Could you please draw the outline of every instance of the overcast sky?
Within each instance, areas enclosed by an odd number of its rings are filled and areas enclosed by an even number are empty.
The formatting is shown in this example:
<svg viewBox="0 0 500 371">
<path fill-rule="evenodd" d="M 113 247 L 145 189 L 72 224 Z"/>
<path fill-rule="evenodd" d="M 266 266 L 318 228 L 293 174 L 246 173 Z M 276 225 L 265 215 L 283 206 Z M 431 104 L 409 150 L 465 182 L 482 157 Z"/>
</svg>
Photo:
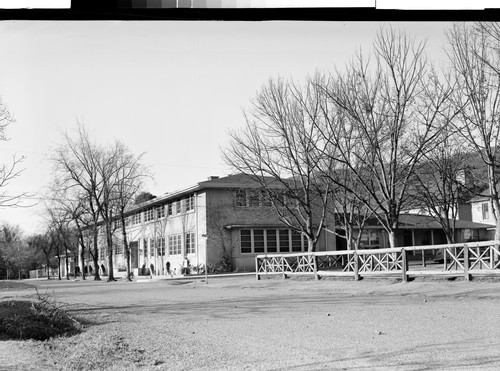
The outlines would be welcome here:
<svg viewBox="0 0 500 371">
<path fill-rule="evenodd" d="M 147 190 L 157 195 L 187 187 L 212 175 L 224 176 L 233 171 L 222 162 L 220 150 L 227 142 L 228 130 L 240 128 L 244 124 L 242 110 L 270 77 L 290 77 L 299 82 L 316 70 L 325 71 L 343 67 L 357 49 L 370 50 L 374 35 L 383 23 L 315 22 L 41 22 L 2 21 L 0 25 L 0 98 L 14 115 L 17 122 L 8 128 L 9 143 L 0 143 L 0 162 L 8 162 L 13 153 L 26 156 L 23 174 L 10 185 L 7 193 L 28 192 L 36 196 L 25 203 L 40 203 L 32 208 L 0 209 L 0 221 L 20 225 L 28 233 L 43 229 L 43 196 L 51 177 L 51 165 L 48 160 L 51 150 L 61 139 L 61 132 L 74 130 L 77 119 L 83 121 L 96 140 L 102 143 L 111 143 L 116 137 L 136 153 L 145 152 L 144 161 L 154 173 L 155 182 L 148 185 Z M 437 62 L 444 60 L 445 32 L 450 23 L 391 23 L 406 29 L 418 38 L 427 38 L 427 53 Z"/>
</svg>

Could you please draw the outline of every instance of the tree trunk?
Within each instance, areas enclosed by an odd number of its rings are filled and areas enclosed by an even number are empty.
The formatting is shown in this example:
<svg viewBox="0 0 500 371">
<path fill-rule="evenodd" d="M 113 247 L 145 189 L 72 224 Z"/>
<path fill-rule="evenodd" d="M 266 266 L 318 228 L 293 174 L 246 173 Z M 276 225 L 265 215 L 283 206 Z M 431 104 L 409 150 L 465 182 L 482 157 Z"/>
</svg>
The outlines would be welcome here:
<svg viewBox="0 0 500 371">
<path fill-rule="evenodd" d="M 68 251 L 67 245 L 66 243 L 64 244 L 65 250 L 65 257 L 66 275 L 66 279 L 69 280 L 69 273 L 70 275 L 69 268 Z"/>
<path fill-rule="evenodd" d="M 98 232 L 97 228 L 94 228 L 94 234 L 93 238 L 94 242 L 94 252 L 93 256 L 94 270 L 95 271 L 94 276 L 94 280 L 101 280 L 99 273 L 98 256 L 99 258 L 98 251 Z"/>
<path fill-rule="evenodd" d="M 85 248 L 83 236 L 79 229 L 79 236 L 81 247 L 80 252 L 81 268 L 82 280 L 86 280 L 85 269 Z"/>
<path fill-rule="evenodd" d="M 61 280 L 61 259 L 59 254 L 58 257 L 58 279 Z"/>
<path fill-rule="evenodd" d="M 396 246 L 396 234 L 394 230 L 393 230 L 389 232 L 388 233 L 389 247 L 391 248 L 395 248 Z"/>
<path fill-rule="evenodd" d="M 121 216 L 122 232 L 123 238 L 123 242 L 126 259 L 127 271 L 127 279 L 128 281 L 132 281 L 131 277 L 130 256 L 130 247 L 128 244 L 126 231 L 125 218 L 122 212 Z"/>
<path fill-rule="evenodd" d="M 109 222 L 106 222 L 106 237 L 108 249 L 108 282 L 113 281 L 115 281 L 114 277 L 113 268 L 113 245 L 112 240 L 111 221 L 107 221 Z"/>
<path fill-rule="evenodd" d="M 307 235 L 308 245 L 308 252 L 310 253 L 314 252 L 315 248 L 315 243 L 314 239 L 308 236 Z"/>
<path fill-rule="evenodd" d="M 48 256 L 46 256 L 46 263 L 47 275 L 47 279 L 50 280 L 50 260 Z"/>
</svg>

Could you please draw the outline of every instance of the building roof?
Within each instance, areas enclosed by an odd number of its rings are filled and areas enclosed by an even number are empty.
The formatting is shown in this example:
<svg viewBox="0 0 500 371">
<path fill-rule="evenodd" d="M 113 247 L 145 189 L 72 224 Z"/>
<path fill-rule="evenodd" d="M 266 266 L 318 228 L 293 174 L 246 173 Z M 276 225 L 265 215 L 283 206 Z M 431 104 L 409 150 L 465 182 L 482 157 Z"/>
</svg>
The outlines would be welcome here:
<svg viewBox="0 0 500 371">
<path fill-rule="evenodd" d="M 442 229 L 441 225 L 432 217 L 427 215 L 407 214 L 401 214 L 399 220 L 400 223 L 399 228 L 404 229 Z M 455 229 L 487 229 L 495 226 L 493 225 L 474 222 L 461 220 L 456 220 L 455 225 Z"/>
<path fill-rule="evenodd" d="M 201 191 L 207 189 L 227 189 L 250 188 L 260 188 L 259 183 L 247 174 L 240 173 L 240 174 L 229 175 L 221 178 L 217 176 L 210 176 L 207 180 L 199 182 L 195 184 L 185 188 L 164 194 L 164 195 L 156 197 L 133 207 L 127 211 L 127 215 L 158 205 L 166 204 L 170 200 L 175 200 L 192 193 Z M 266 178 L 271 182 L 272 182 L 272 178 Z"/>
</svg>

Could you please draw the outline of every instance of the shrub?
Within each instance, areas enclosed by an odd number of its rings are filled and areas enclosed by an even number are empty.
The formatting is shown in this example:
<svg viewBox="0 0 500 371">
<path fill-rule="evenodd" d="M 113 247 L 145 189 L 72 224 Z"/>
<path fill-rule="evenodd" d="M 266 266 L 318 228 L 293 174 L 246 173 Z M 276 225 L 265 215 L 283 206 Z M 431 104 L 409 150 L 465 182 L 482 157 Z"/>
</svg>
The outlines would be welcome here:
<svg viewBox="0 0 500 371">
<path fill-rule="evenodd" d="M 9 339 L 24 340 L 28 339 L 41 340 L 45 340 L 55 336 L 68 335 L 80 332 L 82 326 L 77 320 L 71 317 L 61 305 L 57 305 L 55 301 L 46 295 L 37 295 L 36 299 L 32 301 L 24 300 L 12 300 L 0 302 L 0 334 Z"/>
</svg>

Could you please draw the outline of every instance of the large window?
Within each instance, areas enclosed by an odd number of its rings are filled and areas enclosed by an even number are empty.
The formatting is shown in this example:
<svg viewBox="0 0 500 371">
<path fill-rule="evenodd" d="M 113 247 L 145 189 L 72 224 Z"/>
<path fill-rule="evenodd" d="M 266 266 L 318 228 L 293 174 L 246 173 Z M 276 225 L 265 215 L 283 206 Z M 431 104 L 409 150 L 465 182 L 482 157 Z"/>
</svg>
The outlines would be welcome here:
<svg viewBox="0 0 500 371">
<path fill-rule="evenodd" d="M 276 253 L 277 251 L 277 231 L 275 230 L 268 230 L 266 231 L 267 243 L 267 252 L 272 253 Z"/>
<path fill-rule="evenodd" d="M 173 235 L 169 236 L 169 245 L 168 247 L 169 251 L 169 255 L 180 255 L 181 253 L 181 236 L 180 234 L 178 235 Z"/>
<path fill-rule="evenodd" d="M 290 241 L 289 236 L 290 232 L 291 231 L 282 229 L 280 230 L 279 231 L 279 252 L 289 252 L 290 250 Z"/>
<path fill-rule="evenodd" d="M 242 254 L 248 254 L 252 253 L 259 254 L 264 253 L 291 252 L 302 252 L 305 248 L 302 234 L 298 232 L 285 229 L 242 229 L 240 232 L 240 244 Z"/>
<path fill-rule="evenodd" d="M 190 233 L 186 233 L 185 237 L 186 249 L 186 254 L 194 254 L 195 252 L 195 234 L 192 232 L 188 232 Z"/>
<path fill-rule="evenodd" d="M 302 251 L 302 236 L 299 232 L 292 230 L 291 234 L 292 240 L 292 251 L 294 252 L 298 252 Z"/>
<path fill-rule="evenodd" d="M 253 231 L 254 237 L 254 252 L 257 253 L 264 253 L 265 251 L 264 230 L 260 229 L 258 229 Z"/>
<path fill-rule="evenodd" d="M 158 237 L 156 243 L 158 256 L 165 256 L 165 238 L 163 237 Z"/>
<path fill-rule="evenodd" d="M 252 247 L 251 230 L 241 230 L 240 233 L 241 249 L 241 253 L 252 253 Z"/>
</svg>

